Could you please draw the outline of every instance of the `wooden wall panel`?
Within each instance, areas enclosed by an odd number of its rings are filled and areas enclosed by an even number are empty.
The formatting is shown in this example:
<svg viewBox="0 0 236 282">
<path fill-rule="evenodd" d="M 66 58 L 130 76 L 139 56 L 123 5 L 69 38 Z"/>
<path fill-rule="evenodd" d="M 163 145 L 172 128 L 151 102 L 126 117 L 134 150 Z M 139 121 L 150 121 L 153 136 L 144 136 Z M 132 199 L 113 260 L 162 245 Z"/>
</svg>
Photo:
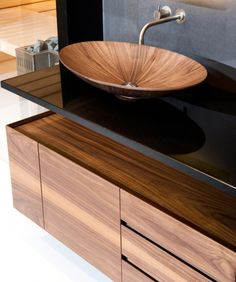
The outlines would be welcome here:
<svg viewBox="0 0 236 282">
<path fill-rule="evenodd" d="M 46 1 L 44 0 L 1 0 L 0 3 L 0 8 L 6 8 L 11 7 L 18 6 L 26 4 L 29 4 L 41 2 Z"/>
<path fill-rule="evenodd" d="M 115 186 L 60 155 L 40 145 L 40 157 L 45 223 L 45 229 L 51 234 L 57 238 L 92 264 L 110 277 L 115 281 L 121 281 L 121 261 L 120 238 L 120 221 L 119 198 L 119 189 Z"/>
<path fill-rule="evenodd" d="M 13 202 L 15 208 L 28 217 L 40 226 L 44 227 L 43 219 L 42 200 L 41 189 L 40 176 L 39 165 L 38 150 L 38 146 L 37 142 L 36 142 L 13 129 L 14 128 L 7 127 L 8 146 L 11 177 L 12 184 Z"/>
</svg>

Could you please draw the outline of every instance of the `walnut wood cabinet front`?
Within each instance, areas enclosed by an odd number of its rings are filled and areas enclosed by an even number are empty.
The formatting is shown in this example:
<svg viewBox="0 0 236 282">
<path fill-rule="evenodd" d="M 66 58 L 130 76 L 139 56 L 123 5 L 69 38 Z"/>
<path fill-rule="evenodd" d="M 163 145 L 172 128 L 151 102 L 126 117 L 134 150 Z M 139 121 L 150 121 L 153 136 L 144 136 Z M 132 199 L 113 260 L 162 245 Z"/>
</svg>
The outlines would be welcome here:
<svg viewBox="0 0 236 282">
<path fill-rule="evenodd" d="M 44 213 L 45 229 L 51 234 L 99 269 L 105 273 L 115 281 L 120 281 L 120 263 L 120 222 L 119 199 L 119 189 L 115 186 L 62 156 L 40 145 L 39 149 L 41 173 Z"/>
<path fill-rule="evenodd" d="M 10 163 L 13 198 L 14 207 L 28 217 L 66 245 L 115 281 L 121 281 L 120 227 L 120 213 L 119 188 L 86 169 L 46 147 L 11 127 L 7 127 L 9 157 Z"/>
<path fill-rule="evenodd" d="M 168 282 L 172 281 L 201 282 L 211 281 L 226 282 L 236 282 L 235 223 L 236 200 L 207 186 L 208 195 L 211 199 L 205 198 L 206 190 L 188 178 L 189 186 L 178 179 L 174 186 L 171 178 L 165 179 L 166 169 L 148 159 L 151 168 L 145 164 L 146 158 L 117 144 L 106 138 L 60 116 L 47 114 L 7 126 L 8 144 L 14 206 L 20 211 L 110 277 L 113 281 L 136 282 L 149 282 L 153 281 Z M 178 206 L 176 200 L 186 196 L 186 206 L 181 206 L 180 211 L 205 230 L 213 230 L 215 235 L 207 237 L 199 230 L 158 208 L 156 204 L 164 204 L 166 199 L 161 196 L 161 190 L 172 189 L 174 197 L 169 197 L 168 201 L 173 201 L 173 213 Z M 199 212 L 199 205 L 202 201 L 206 203 Z M 216 235 L 222 239 L 215 241 Z M 133 165 L 125 167 L 126 162 Z M 158 182 L 152 188 L 148 186 Z"/>
<path fill-rule="evenodd" d="M 122 227 L 122 253 L 135 264 L 141 265 L 142 269 L 153 277 L 160 281 L 211 281 L 179 261 L 181 260 L 192 266 L 216 281 L 233 282 L 236 278 L 236 253 L 198 232 L 192 228 L 175 219 L 125 191 L 121 191 L 121 217 L 128 227 L 136 231 L 149 240 L 155 244 L 153 244 L 130 231 L 128 228 Z M 157 244 L 172 254 L 173 256 L 169 255 L 156 246 Z M 143 254 L 141 259 L 137 256 Z M 179 260 L 172 257 L 177 256 Z"/>
<path fill-rule="evenodd" d="M 202 275 L 167 252 L 156 245 L 147 240 L 133 231 L 126 227 L 122 226 L 122 253 L 128 260 L 130 262 L 143 271 L 158 281 L 162 281 L 175 282 L 175 281 L 182 282 L 190 281 L 199 282 L 209 282 L 213 280 L 208 279 Z"/>
</svg>

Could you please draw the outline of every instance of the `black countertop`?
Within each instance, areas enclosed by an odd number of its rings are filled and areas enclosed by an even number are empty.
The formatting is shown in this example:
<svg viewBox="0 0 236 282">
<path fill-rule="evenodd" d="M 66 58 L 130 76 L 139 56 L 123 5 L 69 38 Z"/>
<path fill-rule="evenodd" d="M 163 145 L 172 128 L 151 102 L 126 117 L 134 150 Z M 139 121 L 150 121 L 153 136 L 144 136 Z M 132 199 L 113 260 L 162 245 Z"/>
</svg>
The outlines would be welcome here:
<svg viewBox="0 0 236 282">
<path fill-rule="evenodd" d="M 58 66 L 6 80 L 1 83 L 3 88 L 45 107 L 52 111 L 60 114 L 125 145 L 133 148 L 166 164 L 185 172 L 226 192 L 236 196 L 236 69 L 211 61 L 198 58 L 198 60 L 206 66 L 209 74 L 207 80 L 198 86 L 181 91 L 176 91 L 163 98 L 128 102 L 122 101 L 110 94 L 96 89 L 77 78 L 63 67 Z"/>
</svg>

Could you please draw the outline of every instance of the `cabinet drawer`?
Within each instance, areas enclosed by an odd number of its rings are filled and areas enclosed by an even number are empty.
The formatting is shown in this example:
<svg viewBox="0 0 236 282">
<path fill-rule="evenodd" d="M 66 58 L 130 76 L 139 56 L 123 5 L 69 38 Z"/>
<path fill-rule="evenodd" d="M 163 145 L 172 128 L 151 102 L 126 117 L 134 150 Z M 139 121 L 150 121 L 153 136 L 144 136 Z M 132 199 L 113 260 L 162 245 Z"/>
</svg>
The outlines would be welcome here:
<svg viewBox="0 0 236 282">
<path fill-rule="evenodd" d="M 127 262 L 123 260 L 122 261 L 122 281 L 125 282 L 153 282 L 154 280 L 150 278 L 140 271 Z"/>
<path fill-rule="evenodd" d="M 180 261 L 163 250 L 137 234 L 126 227 L 122 226 L 122 254 L 127 257 L 128 261 L 135 265 L 149 275 L 155 279 L 159 281 L 174 281 L 172 282 L 179 281 L 198 281 L 200 282 L 211 281 L 204 276 L 199 273 Z"/>
<path fill-rule="evenodd" d="M 122 190 L 121 193 L 121 217 L 128 225 L 154 242 L 169 251 L 173 254 L 190 264 L 212 278 L 218 281 L 225 281 L 234 282 L 236 274 L 236 256 L 234 252 L 230 250 L 192 228 L 168 215 L 134 196 Z"/>
</svg>

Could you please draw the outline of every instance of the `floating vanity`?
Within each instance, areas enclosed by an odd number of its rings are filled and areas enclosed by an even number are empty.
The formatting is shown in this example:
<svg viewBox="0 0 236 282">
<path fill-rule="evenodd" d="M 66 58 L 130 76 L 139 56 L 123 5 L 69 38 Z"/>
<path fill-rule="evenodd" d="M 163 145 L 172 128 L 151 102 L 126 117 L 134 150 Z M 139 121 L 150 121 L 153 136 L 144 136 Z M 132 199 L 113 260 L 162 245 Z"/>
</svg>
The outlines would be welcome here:
<svg viewBox="0 0 236 282">
<path fill-rule="evenodd" d="M 236 204 L 234 168 L 227 170 L 234 157 L 234 147 L 226 157 L 230 163 L 216 163 L 214 168 L 211 164 L 210 156 L 217 158 L 217 150 L 210 146 L 211 155 L 206 149 L 204 159 L 197 162 L 194 154 L 206 145 L 208 141 L 206 128 L 188 115 L 189 108 L 208 111 L 209 116 L 215 117 L 216 111 L 210 107 L 217 107 L 217 103 L 209 106 L 213 93 L 219 98 L 224 93 L 223 99 L 227 98 L 218 111 L 220 116 L 226 115 L 231 122 L 231 127 L 235 128 L 235 115 L 227 106 L 227 99 L 234 97 L 226 90 L 218 90 L 207 83 L 191 89 L 178 92 L 177 97 L 130 102 L 121 101 L 114 96 L 89 86 L 81 81 L 75 79 L 80 91 L 71 90 L 72 80 L 62 79 L 67 72 L 58 66 L 4 81 L 1 86 L 15 93 L 48 108 L 49 112 L 8 125 L 7 130 L 14 205 L 17 209 L 104 273 L 114 281 L 215 281 L 234 282 L 236 278 Z M 225 125 L 217 124 L 219 133 Z M 224 139 L 228 140 L 228 136 L 220 136 Z M 201 98 L 196 101 L 196 95 Z"/>
<path fill-rule="evenodd" d="M 2 87 L 27 99 L 47 108 L 49 112 L 8 125 L 7 132 L 14 207 L 104 273 L 114 281 L 132 282 L 161 281 L 200 281 L 236 282 L 236 96 L 236 70 L 227 66 L 200 58 L 195 58 L 208 70 L 208 79 L 197 86 L 168 93 L 165 98 L 124 101 L 111 94 L 87 84 L 73 75 L 61 65 L 7 80 L 2 82 Z M 61 48 L 75 42 L 103 40 L 103 0 L 85 1 L 57 0 L 57 6 L 59 44 Z M 194 85 L 206 78 L 203 70 L 201 78 Z M 203 1 L 187 1 L 197 3 Z"/>
</svg>

